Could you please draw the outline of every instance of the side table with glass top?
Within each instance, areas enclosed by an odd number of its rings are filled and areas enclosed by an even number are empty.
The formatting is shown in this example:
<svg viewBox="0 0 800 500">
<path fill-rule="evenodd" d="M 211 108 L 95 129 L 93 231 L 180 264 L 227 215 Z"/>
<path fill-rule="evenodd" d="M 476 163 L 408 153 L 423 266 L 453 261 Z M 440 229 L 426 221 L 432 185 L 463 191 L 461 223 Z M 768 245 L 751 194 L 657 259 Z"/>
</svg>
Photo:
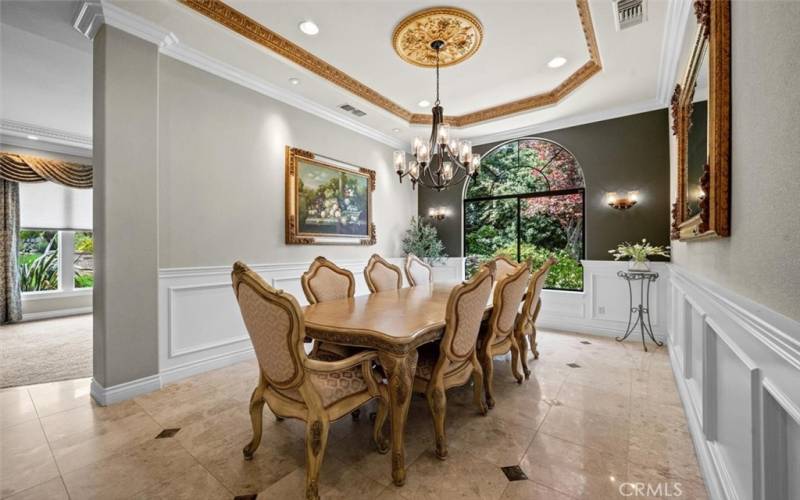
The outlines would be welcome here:
<svg viewBox="0 0 800 500">
<path fill-rule="evenodd" d="M 657 340 L 654 335 L 650 319 L 650 305 L 649 301 L 651 284 L 655 282 L 659 276 L 658 272 L 648 271 L 620 271 L 616 274 L 627 282 L 629 293 L 629 316 L 628 323 L 625 334 L 620 337 L 616 337 L 616 341 L 625 341 L 635 330 L 639 325 L 644 351 L 648 351 L 645 340 L 645 332 L 658 347 L 663 346 L 663 343 Z M 639 282 L 640 293 L 640 297 L 638 305 L 634 305 L 633 290 L 633 282 Z"/>
</svg>

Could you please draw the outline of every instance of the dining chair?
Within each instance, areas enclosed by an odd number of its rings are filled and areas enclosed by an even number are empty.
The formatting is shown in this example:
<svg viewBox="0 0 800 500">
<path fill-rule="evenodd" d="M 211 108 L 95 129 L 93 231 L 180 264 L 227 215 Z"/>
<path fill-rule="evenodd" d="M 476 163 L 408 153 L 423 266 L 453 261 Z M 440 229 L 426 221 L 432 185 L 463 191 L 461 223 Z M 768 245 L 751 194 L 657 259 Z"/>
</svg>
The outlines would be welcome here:
<svg viewBox="0 0 800 500">
<path fill-rule="evenodd" d="M 495 268 L 494 277 L 495 282 L 498 282 L 517 268 L 519 264 L 502 255 L 499 255 L 484 263 L 484 266 L 493 263 Z"/>
<path fill-rule="evenodd" d="M 378 399 L 378 410 L 372 436 L 379 452 L 388 452 L 388 442 L 381 433 L 388 413 L 388 391 L 373 367 L 378 354 L 374 351 L 361 351 L 357 355 L 332 362 L 323 361 L 306 355 L 303 345 L 305 330 L 303 313 L 297 301 L 292 295 L 273 288 L 242 262 L 235 262 L 231 276 L 232 283 L 242 317 L 256 353 L 260 371 L 259 382 L 252 394 L 250 402 L 250 414 L 253 431 L 253 438 L 243 449 L 244 458 L 251 461 L 261 441 L 263 408 L 265 402 L 272 412 L 285 418 L 295 418 L 306 422 L 306 475 L 305 490 L 307 499 L 319 499 L 318 479 L 326 448 L 330 423 L 344 416 L 374 399 Z"/>
<path fill-rule="evenodd" d="M 523 378 L 519 371 L 518 363 L 521 352 L 515 333 L 515 326 L 518 312 L 526 290 L 530 276 L 530 272 L 527 262 L 514 266 L 511 272 L 496 281 L 493 294 L 493 307 L 491 315 L 483 330 L 479 343 L 478 356 L 481 361 L 484 374 L 484 384 L 488 408 L 493 408 L 495 404 L 493 392 L 493 357 L 511 352 L 512 356 L 511 366 L 513 375 L 518 383 L 522 383 Z"/>
<path fill-rule="evenodd" d="M 537 335 L 535 323 L 541 308 L 541 293 L 549 273 L 550 269 L 558 261 L 551 255 L 536 272 L 532 275 L 523 304 L 522 308 L 516 323 L 515 333 L 521 354 L 522 367 L 526 380 L 530 375 L 530 371 L 527 365 L 527 355 L 528 343 L 535 359 L 539 359 L 538 344 L 536 339 Z"/>
<path fill-rule="evenodd" d="M 410 287 L 433 283 L 433 277 L 432 268 L 421 259 L 413 254 L 409 254 L 406 256 L 405 267 L 405 274 Z"/>
<path fill-rule="evenodd" d="M 399 267 L 394 265 L 387 261 L 377 254 L 373 254 L 369 260 L 364 271 L 364 277 L 370 292 L 374 293 L 402 288 L 402 273 Z"/>
<path fill-rule="evenodd" d="M 480 270 L 468 281 L 456 286 L 450 293 L 446 308 L 446 325 L 442 340 L 437 344 L 430 344 L 420 349 L 413 385 L 414 392 L 425 394 L 434 422 L 436 453 L 438 458 L 445 459 L 447 455 L 447 445 L 445 429 L 446 401 L 446 390 L 452 387 L 465 385 L 472 377 L 474 384 L 474 401 L 483 415 L 488 412 L 482 396 L 483 380 L 483 371 L 476 354 L 476 344 L 484 311 L 491 293 L 492 283 L 491 271 L 485 268 Z"/>
</svg>

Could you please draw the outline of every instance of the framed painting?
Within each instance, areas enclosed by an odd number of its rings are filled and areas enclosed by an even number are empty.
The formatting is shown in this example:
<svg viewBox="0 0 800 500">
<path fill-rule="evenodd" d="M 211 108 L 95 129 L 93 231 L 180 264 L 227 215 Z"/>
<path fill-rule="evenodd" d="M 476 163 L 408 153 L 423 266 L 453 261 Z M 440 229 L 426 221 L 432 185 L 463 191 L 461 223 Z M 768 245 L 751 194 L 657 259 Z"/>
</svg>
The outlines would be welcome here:
<svg viewBox="0 0 800 500">
<path fill-rule="evenodd" d="M 375 171 L 354 166 L 299 149 L 286 146 L 286 223 L 286 244 L 343 244 L 372 245 L 376 243 L 376 235 L 372 215 L 372 194 L 375 189 Z"/>
</svg>

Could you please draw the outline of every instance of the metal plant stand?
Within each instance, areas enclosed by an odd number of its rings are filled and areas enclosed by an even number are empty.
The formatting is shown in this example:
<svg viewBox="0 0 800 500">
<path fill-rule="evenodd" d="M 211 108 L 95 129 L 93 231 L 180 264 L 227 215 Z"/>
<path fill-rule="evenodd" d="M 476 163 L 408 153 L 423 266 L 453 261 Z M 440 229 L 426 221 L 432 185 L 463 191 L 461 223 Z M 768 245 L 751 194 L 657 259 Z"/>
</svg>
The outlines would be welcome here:
<svg viewBox="0 0 800 500">
<path fill-rule="evenodd" d="M 623 341 L 628 338 L 638 325 L 640 329 L 644 351 L 647 352 L 647 347 L 645 341 L 645 332 L 658 347 L 663 346 L 663 343 L 658 341 L 654 335 L 650 320 L 649 304 L 650 288 L 651 284 L 657 280 L 659 276 L 658 273 L 651 271 L 619 271 L 616 275 L 626 280 L 629 291 L 629 316 L 628 323 L 625 334 L 620 337 L 616 337 L 616 341 Z M 632 282 L 638 281 L 640 285 L 640 298 L 638 306 L 634 306 L 633 299 Z M 635 315 L 637 320 L 632 321 Z"/>
</svg>

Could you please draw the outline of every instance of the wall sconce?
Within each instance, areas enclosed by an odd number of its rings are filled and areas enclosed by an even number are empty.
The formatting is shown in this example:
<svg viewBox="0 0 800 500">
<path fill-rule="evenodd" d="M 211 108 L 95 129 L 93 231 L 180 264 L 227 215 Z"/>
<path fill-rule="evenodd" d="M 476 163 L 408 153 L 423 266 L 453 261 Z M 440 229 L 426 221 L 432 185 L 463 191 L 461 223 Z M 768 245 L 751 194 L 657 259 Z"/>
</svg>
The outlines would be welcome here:
<svg viewBox="0 0 800 500">
<path fill-rule="evenodd" d="M 447 214 L 448 216 L 450 211 L 443 207 L 431 207 L 428 212 L 429 217 L 435 220 L 440 221 L 446 218 Z"/>
<path fill-rule="evenodd" d="M 628 191 L 626 195 L 622 196 L 619 195 L 615 192 L 608 192 L 606 195 L 606 201 L 608 205 L 617 210 L 626 210 L 631 208 L 637 204 L 639 195 L 638 191 Z"/>
</svg>

